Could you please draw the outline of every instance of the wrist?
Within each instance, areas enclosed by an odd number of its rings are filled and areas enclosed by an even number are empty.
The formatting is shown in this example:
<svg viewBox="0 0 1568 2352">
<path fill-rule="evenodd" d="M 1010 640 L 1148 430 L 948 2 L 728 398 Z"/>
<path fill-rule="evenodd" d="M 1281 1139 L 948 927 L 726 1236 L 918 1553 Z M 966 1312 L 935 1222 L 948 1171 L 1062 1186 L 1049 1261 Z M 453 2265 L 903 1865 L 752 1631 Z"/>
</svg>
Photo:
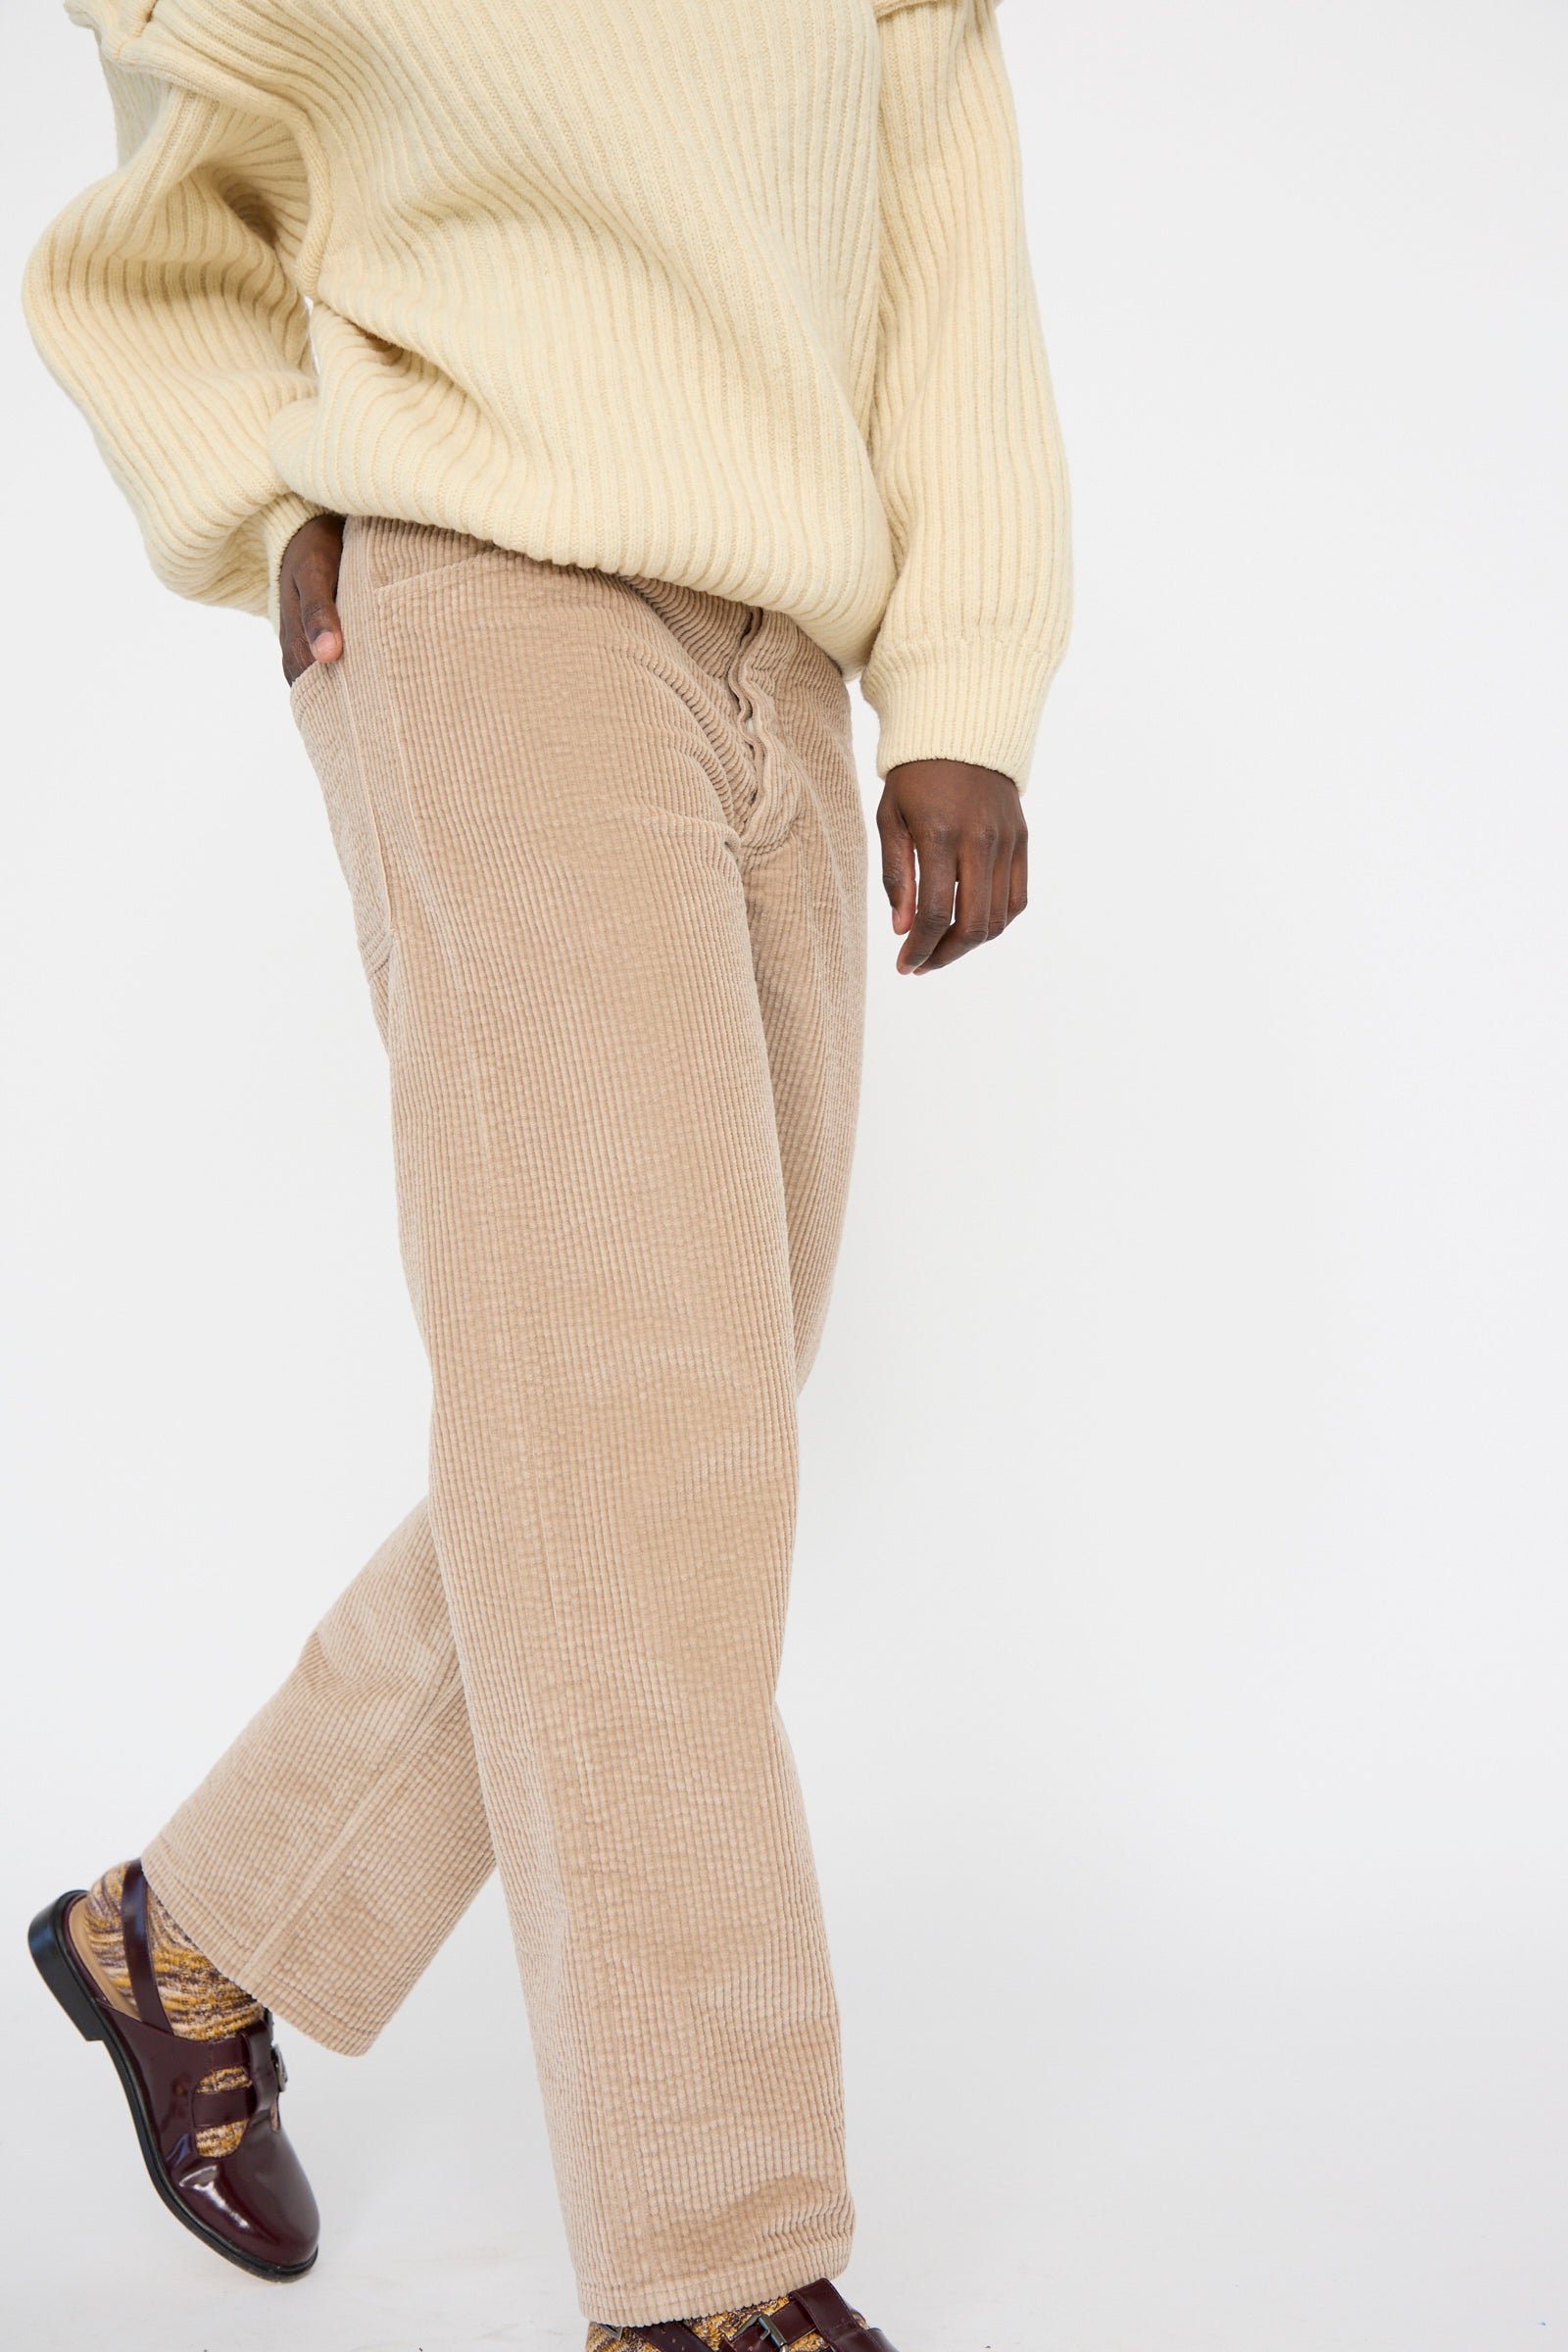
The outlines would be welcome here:
<svg viewBox="0 0 1568 2352">
<path fill-rule="evenodd" d="M 914 781 L 989 790 L 1002 786 L 1016 794 L 1019 789 L 1016 779 L 1001 770 L 969 761 L 943 757 L 905 760 L 887 770 L 886 782 L 900 785 Z"/>
</svg>

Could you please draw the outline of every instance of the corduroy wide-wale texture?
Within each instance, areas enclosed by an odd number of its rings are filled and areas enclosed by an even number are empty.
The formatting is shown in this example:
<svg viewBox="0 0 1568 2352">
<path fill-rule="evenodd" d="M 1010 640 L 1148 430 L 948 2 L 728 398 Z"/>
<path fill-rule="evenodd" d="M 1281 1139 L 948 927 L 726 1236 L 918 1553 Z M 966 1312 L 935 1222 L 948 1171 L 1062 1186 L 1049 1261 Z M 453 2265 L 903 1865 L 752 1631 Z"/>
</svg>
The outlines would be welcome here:
<svg viewBox="0 0 1568 2352">
<path fill-rule="evenodd" d="M 283 545 L 311 513 L 372 514 L 447 526 L 556 563 L 657 577 L 788 614 L 863 688 L 881 716 L 880 766 L 947 755 L 1026 779 L 1043 697 L 1065 644 L 1070 601 L 1067 487 L 1023 229 L 1016 129 L 990 0 L 70 0 L 98 36 L 117 113 L 122 168 L 74 202 L 40 242 L 25 278 L 28 318 L 45 359 L 87 415 L 167 583 L 187 596 L 268 612 Z"/>
<path fill-rule="evenodd" d="M 434 1383 L 429 1494 L 325 1617 L 293 1674 L 144 1854 L 149 1882 L 204 1955 L 287 2021 L 345 2053 L 368 2046 L 498 1861 L 510 1909 L 584 2315 L 614 2326 L 738 2308 L 843 2268 L 850 2244 L 835 2004 L 798 1780 L 774 1701 L 796 1507 L 796 1391 L 817 1344 L 843 1214 L 858 1081 L 864 964 L 865 845 L 842 674 L 795 620 L 680 586 L 553 565 L 428 526 L 351 521 L 340 583 L 346 653 L 297 681 L 294 707 L 324 790 L 390 1064 L 401 1241 Z"/>
</svg>

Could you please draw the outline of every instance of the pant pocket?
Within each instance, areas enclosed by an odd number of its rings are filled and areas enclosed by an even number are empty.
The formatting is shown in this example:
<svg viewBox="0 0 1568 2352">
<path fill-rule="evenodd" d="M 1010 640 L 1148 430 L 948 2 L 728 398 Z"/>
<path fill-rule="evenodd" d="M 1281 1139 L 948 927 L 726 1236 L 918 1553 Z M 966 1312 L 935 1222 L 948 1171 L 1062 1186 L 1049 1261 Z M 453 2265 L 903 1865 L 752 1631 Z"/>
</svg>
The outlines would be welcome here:
<svg viewBox="0 0 1568 2352">
<path fill-rule="evenodd" d="M 350 893 L 358 946 L 380 1025 L 385 1028 L 386 966 L 392 948 L 390 906 L 384 866 L 366 783 L 347 681 L 340 662 L 312 664 L 290 688 L 291 710 L 319 782 L 336 853 Z"/>
</svg>

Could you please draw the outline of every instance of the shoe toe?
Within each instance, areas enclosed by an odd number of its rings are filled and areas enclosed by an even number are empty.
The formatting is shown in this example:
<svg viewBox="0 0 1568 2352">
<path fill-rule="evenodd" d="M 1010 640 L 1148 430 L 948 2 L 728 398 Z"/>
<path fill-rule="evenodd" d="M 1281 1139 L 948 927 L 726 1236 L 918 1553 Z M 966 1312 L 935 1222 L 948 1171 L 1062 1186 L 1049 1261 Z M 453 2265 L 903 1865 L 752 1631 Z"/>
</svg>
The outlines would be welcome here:
<svg viewBox="0 0 1568 2352">
<path fill-rule="evenodd" d="M 319 2216 L 311 2185 L 284 2131 L 272 2128 L 264 2115 L 251 2126 L 237 2149 L 223 2158 L 196 2162 L 179 2173 L 172 2184 L 182 2205 L 203 2226 L 248 2259 L 273 2270 L 296 2271 L 309 2267 L 318 2252 Z"/>
</svg>

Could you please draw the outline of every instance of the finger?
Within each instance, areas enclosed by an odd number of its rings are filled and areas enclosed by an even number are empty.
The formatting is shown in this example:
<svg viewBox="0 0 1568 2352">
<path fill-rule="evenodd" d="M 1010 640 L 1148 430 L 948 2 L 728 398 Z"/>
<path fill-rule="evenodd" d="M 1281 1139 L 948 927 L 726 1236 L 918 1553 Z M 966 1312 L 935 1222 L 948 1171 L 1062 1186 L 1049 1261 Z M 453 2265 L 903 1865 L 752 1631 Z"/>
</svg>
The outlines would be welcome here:
<svg viewBox="0 0 1568 2352">
<path fill-rule="evenodd" d="M 966 832 L 959 851 L 956 901 L 951 926 L 930 955 L 926 968 L 941 968 L 986 943 L 992 935 L 993 877 L 999 858 L 1000 841 L 997 832 L 976 827 Z"/>
<path fill-rule="evenodd" d="M 1021 913 L 1027 902 L 1027 828 L 1020 817 L 1000 851 L 994 876 L 994 901 L 995 936 Z"/>
<path fill-rule="evenodd" d="M 993 865 L 990 915 L 988 936 L 992 939 L 999 937 L 1011 919 L 1010 905 L 1014 857 L 1016 853 L 1014 839 L 1004 838 L 999 849 Z"/>
<path fill-rule="evenodd" d="M 1027 834 L 1020 833 L 1015 843 L 1010 867 L 1008 902 L 1008 921 L 1014 920 L 1026 907 L 1028 896 L 1028 851 Z"/>
<path fill-rule="evenodd" d="M 903 974 L 922 969 L 951 926 L 957 876 L 957 846 L 953 836 L 933 834 L 916 843 L 918 874 L 913 919 L 897 960 L 897 969 Z"/>
<path fill-rule="evenodd" d="M 323 551 L 307 556 L 296 568 L 302 624 L 315 662 L 330 662 L 339 658 L 343 650 L 343 632 L 335 599 L 337 580 L 337 564 L 334 552 Z"/>
<path fill-rule="evenodd" d="M 898 935 L 907 933 L 914 916 L 916 893 L 916 869 L 913 842 L 898 808 L 886 796 L 878 808 L 876 820 L 882 845 L 882 883 L 890 904 L 893 928 Z"/>
</svg>

